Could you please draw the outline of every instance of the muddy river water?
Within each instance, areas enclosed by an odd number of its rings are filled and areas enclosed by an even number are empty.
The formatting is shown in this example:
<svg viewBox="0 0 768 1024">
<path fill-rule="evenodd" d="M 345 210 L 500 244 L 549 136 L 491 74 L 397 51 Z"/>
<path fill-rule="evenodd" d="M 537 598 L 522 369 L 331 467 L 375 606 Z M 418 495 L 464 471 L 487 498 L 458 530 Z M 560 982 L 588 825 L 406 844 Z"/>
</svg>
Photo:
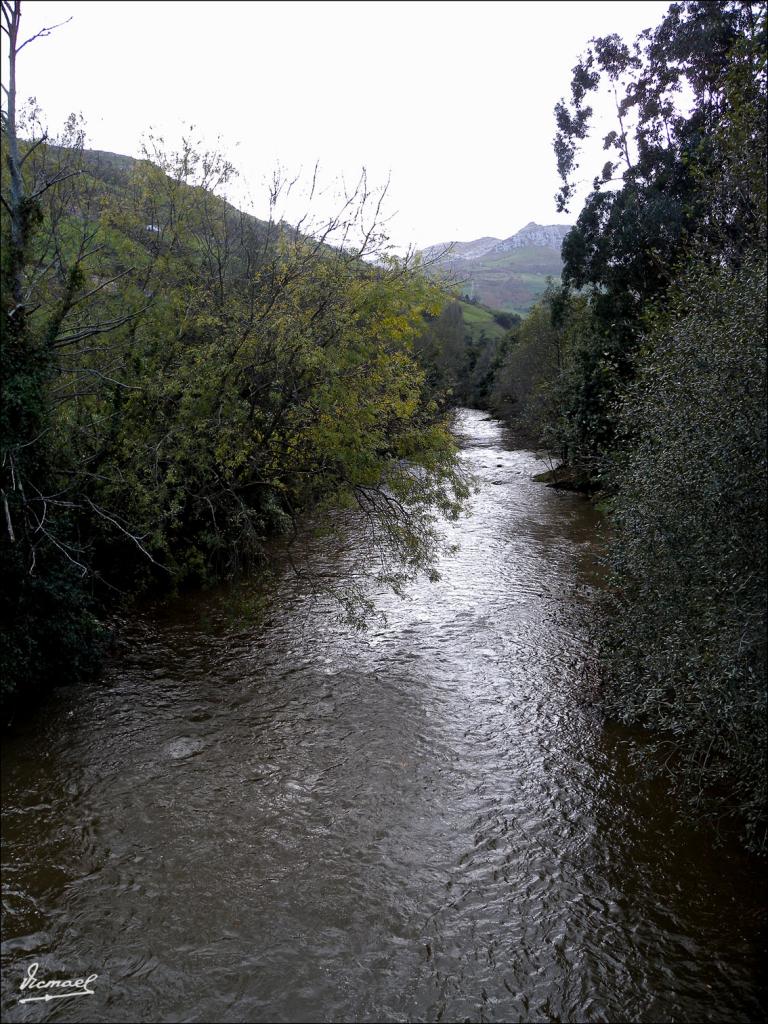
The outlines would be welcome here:
<svg viewBox="0 0 768 1024">
<path fill-rule="evenodd" d="M 310 601 L 293 582 L 255 617 L 228 614 L 243 598 L 243 587 L 192 597 L 137 617 L 127 629 L 124 651 L 98 683 L 58 689 L 9 739 L 4 751 L 4 1015 L 8 1021 L 746 1021 L 765 1019 L 758 969 L 764 950 L 764 896 L 754 863 L 729 844 L 715 848 L 710 830 L 683 824 L 661 789 L 635 784 L 626 736 L 602 725 L 586 699 L 586 629 L 591 613 L 596 514 L 588 502 L 530 480 L 543 466 L 532 453 L 516 450 L 502 425 L 484 414 L 466 410 L 456 420 L 465 459 L 481 485 L 467 516 L 448 528 L 459 550 L 442 561 L 440 581 L 412 584 L 405 599 L 374 595 L 388 619 L 359 632 L 339 621 L 329 601 Z M 19 990 L 32 962 L 41 978 L 73 979 L 98 974 L 89 995 L 21 1003 L 25 995 L 64 990 Z"/>
</svg>

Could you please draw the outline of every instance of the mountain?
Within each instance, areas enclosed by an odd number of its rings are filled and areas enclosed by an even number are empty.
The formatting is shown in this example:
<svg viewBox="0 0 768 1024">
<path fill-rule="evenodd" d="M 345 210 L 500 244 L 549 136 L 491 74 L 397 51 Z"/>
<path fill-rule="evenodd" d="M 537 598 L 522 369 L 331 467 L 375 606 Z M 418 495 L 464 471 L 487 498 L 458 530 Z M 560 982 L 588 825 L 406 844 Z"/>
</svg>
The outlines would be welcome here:
<svg viewBox="0 0 768 1024">
<path fill-rule="evenodd" d="M 571 225 L 539 225 L 531 221 L 517 233 L 505 239 L 486 237 L 467 242 L 455 242 L 429 246 L 421 254 L 430 265 L 430 271 L 458 287 L 461 293 L 489 307 L 520 313 L 528 311 L 544 291 L 548 277 L 559 278 L 562 268 L 560 253 L 563 240 Z"/>
</svg>

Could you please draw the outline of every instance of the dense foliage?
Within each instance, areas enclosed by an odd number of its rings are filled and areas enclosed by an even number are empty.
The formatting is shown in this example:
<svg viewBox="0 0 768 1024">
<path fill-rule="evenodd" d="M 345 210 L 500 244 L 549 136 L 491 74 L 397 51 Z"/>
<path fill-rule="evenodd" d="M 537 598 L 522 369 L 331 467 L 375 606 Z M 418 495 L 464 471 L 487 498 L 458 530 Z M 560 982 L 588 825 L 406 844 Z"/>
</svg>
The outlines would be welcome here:
<svg viewBox="0 0 768 1024">
<path fill-rule="evenodd" d="M 596 40 L 574 70 L 571 102 L 558 104 L 555 148 L 564 182 L 558 201 L 563 209 L 574 193 L 579 141 L 585 138 L 591 113 L 585 99 L 604 82 L 616 97 L 618 128 L 604 139 L 610 156 L 563 247 L 563 286 L 551 288 L 510 339 L 508 355 L 495 375 L 491 407 L 511 419 L 523 436 L 548 449 L 565 464 L 558 478 L 585 489 L 600 489 L 610 513 L 609 588 L 602 643 L 605 707 L 612 716 L 655 731 L 661 756 L 648 759 L 701 807 L 742 821 L 754 847 L 765 845 L 766 702 L 766 166 L 766 4 L 674 3 L 659 28 L 643 33 L 632 48 L 615 36 Z"/>
<path fill-rule="evenodd" d="M 427 316 L 438 316 L 444 296 L 408 263 L 390 258 L 374 216 L 379 201 L 362 178 L 336 218 L 298 230 L 248 217 L 219 195 L 234 171 L 221 157 L 186 144 L 180 153 L 166 155 L 159 140 L 150 140 L 146 160 L 133 161 L 87 152 L 75 120 L 55 146 L 39 129 L 34 109 L 25 123 L 16 112 L 13 75 L 3 127 L 3 347 L 2 489 L 3 681 L 8 690 L 82 674 L 95 659 L 100 615 L 115 595 L 214 579 L 263 562 L 267 537 L 292 530 L 301 511 L 326 509 L 325 525 L 341 522 L 329 511 L 353 506 L 371 535 L 371 571 L 397 588 L 414 572 L 431 571 L 439 540 L 436 515 L 455 515 L 466 492 L 451 437 L 411 348 Z M 18 50 L 18 4 L 3 3 L 4 27 Z"/>
<path fill-rule="evenodd" d="M 694 264 L 675 288 L 648 337 L 653 352 L 641 361 L 637 379 L 625 397 L 620 423 L 629 440 L 616 459 L 612 518 L 615 535 L 610 549 L 614 603 L 607 639 L 611 676 L 606 703 L 614 716 L 660 731 L 666 754 L 673 753 L 671 777 L 699 799 L 714 788 L 728 799 L 722 808 L 745 816 L 753 839 L 761 844 L 766 792 L 766 592 L 768 539 L 766 535 L 767 471 L 765 256 L 755 251 L 735 269 Z"/>
<path fill-rule="evenodd" d="M 491 408 L 499 415 L 514 422 L 517 434 L 522 441 L 547 448 L 552 455 L 566 465 L 575 482 L 590 480 L 592 462 L 591 439 L 585 439 L 591 425 L 589 408 L 582 408 L 584 363 L 593 350 L 593 325 L 590 305 L 584 297 L 570 295 L 564 287 L 550 284 L 544 296 L 522 323 L 513 330 L 507 343 L 507 353 L 495 372 L 490 399 Z"/>
<path fill-rule="evenodd" d="M 604 138 L 607 159 L 563 247 L 563 283 L 589 294 L 593 321 L 591 352 L 583 352 L 579 401 L 592 423 L 584 435 L 583 460 L 597 479 L 602 470 L 598 457 L 613 450 L 618 394 L 634 373 L 634 361 L 650 303 L 662 299 L 686 262 L 692 243 L 722 243 L 719 234 L 711 231 L 712 203 L 704 182 L 721 174 L 726 155 L 721 130 L 740 101 L 732 83 L 737 69 L 742 68 L 740 95 L 759 87 L 760 76 L 754 65 L 761 46 L 761 4 L 734 2 L 692 2 L 673 4 L 659 27 L 643 32 L 631 46 L 615 35 L 595 39 L 573 70 L 570 102 L 557 104 L 555 150 L 563 183 L 557 206 L 565 210 L 577 187 L 579 145 L 588 133 L 593 112 L 587 101 L 601 90 L 615 101 L 616 125 Z M 737 205 L 729 222 L 734 243 L 749 230 L 754 200 L 732 193 Z"/>
<path fill-rule="evenodd" d="M 454 300 L 447 303 L 438 316 L 427 316 L 425 324 L 416 342 L 416 350 L 420 362 L 425 368 L 430 385 L 446 406 L 458 404 L 480 408 L 489 408 L 491 390 L 496 372 L 507 352 L 510 330 L 521 322 L 520 315 L 508 312 L 488 309 L 475 302 Z"/>
</svg>

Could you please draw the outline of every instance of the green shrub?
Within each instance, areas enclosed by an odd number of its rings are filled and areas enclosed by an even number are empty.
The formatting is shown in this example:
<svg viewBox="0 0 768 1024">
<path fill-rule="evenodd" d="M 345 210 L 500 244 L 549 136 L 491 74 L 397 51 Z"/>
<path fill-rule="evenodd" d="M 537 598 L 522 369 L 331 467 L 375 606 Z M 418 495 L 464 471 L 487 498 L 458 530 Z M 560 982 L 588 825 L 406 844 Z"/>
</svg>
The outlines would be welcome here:
<svg viewBox="0 0 768 1024">
<path fill-rule="evenodd" d="M 641 724 L 674 741 L 675 781 L 698 801 L 745 820 L 753 845 L 764 844 L 766 765 L 766 454 L 765 261 L 759 247 L 734 270 L 694 263 L 652 328 L 636 381 L 626 396 L 620 421 L 626 448 L 614 462 L 613 538 L 610 550 L 614 607 L 606 643 L 610 664 L 609 710 L 623 721 Z"/>
</svg>

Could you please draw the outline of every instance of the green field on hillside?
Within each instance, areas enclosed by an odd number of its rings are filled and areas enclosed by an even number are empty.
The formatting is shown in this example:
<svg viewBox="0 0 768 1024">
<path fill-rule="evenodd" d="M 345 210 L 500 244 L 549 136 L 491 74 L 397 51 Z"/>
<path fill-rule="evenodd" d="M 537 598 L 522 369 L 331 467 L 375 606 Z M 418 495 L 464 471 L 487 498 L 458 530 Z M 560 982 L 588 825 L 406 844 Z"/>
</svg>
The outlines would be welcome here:
<svg viewBox="0 0 768 1024">
<path fill-rule="evenodd" d="M 494 316 L 494 311 L 485 307 L 461 301 L 462 314 L 467 332 L 475 343 L 479 342 L 484 334 L 487 340 L 499 340 L 507 332 L 507 328 L 498 323 Z"/>
<path fill-rule="evenodd" d="M 555 250 L 537 246 L 527 246 L 500 253 L 496 252 L 471 260 L 449 260 L 439 268 L 439 273 L 454 290 L 475 299 L 484 306 L 497 310 L 525 314 L 544 292 L 549 278 L 559 280 L 562 267 L 560 256 Z"/>
</svg>

